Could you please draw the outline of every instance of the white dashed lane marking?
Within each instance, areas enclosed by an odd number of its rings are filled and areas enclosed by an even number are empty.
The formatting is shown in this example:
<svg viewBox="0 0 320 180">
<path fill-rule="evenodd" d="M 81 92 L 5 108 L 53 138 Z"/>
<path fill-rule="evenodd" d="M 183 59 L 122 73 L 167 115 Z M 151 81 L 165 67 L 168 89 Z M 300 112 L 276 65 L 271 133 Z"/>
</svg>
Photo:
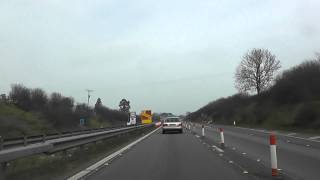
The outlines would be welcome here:
<svg viewBox="0 0 320 180">
<path fill-rule="evenodd" d="M 235 166 L 241 170 L 243 174 L 249 174 L 249 172 L 240 165 L 228 158 L 224 156 L 224 150 L 214 145 L 212 145 L 212 148 L 210 148 L 213 152 L 217 151 L 218 152 L 217 154 L 223 159 L 230 164 L 234 165 Z M 199 140 L 202 144 L 201 136 L 200 136 L 196 134 L 195 137 L 199 138 Z M 237 149 L 234 147 L 231 149 L 235 151 Z M 209 148 L 210 146 L 210 145 L 205 143 L 205 142 L 202 143 L 208 145 Z M 241 153 L 245 155 L 247 153 Z M 254 135 L 253 133 L 252 135 Z"/>
<path fill-rule="evenodd" d="M 216 149 L 218 152 L 223 153 L 225 151 L 220 148 L 214 145 L 212 147 Z"/>
</svg>

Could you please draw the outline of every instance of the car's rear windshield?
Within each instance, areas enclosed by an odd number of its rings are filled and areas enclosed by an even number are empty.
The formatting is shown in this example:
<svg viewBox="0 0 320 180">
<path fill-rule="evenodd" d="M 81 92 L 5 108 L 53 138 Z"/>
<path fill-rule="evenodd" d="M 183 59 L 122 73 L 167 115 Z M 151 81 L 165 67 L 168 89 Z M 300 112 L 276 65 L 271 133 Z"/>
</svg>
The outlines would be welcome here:
<svg viewBox="0 0 320 180">
<path fill-rule="evenodd" d="M 180 122 L 179 118 L 169 118 L 164 121 L 166 122 Z"/>
</svg>

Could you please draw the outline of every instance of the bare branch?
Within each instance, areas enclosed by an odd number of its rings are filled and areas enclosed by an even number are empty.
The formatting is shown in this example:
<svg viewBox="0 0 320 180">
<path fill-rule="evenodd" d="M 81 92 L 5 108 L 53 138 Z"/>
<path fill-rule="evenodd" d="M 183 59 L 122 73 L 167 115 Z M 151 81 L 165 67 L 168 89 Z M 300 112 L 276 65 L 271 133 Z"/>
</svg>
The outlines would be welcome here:
<svg viewBox="0 0 320 180">
<path fill-rule="evenodd" d="M 243 57 L 241 62 L 237 69 L 235 74 L 236 84 L 236 88 L 241 92 L 246 92 L 255 91 L 259 94 L 268 88 L 273 80 L 275 72 L 279 70 L 281 66 L 279 60 L 277 60 L 275 55 L 271 54 L 271 52 L 266 49 L 253 49 L 247 52 Z"/>
</svg>

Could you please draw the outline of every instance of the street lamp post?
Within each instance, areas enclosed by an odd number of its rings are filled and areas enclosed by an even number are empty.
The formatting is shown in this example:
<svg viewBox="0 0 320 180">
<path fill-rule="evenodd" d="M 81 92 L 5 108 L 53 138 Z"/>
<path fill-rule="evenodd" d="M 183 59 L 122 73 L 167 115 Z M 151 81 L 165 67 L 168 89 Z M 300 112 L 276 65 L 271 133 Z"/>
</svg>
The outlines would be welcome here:
<svg viewBox="0 0 320 180">
<path fill-rule="evenodd" d="M 88 100 L 87 104 L 88 108 L 89 106 L 90 97 L 91 97 L 90 93 L 94 91 L 93 90 L 87 89 L 86 90 L 88 94 Z"/>
</svg>

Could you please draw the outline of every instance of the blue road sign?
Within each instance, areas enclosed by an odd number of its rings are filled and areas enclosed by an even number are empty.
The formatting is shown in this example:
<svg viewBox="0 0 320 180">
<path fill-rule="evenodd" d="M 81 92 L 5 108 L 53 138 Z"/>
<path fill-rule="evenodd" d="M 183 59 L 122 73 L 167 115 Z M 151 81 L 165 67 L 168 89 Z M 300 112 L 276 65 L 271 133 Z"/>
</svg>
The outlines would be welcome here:
<svg viewBox="0 0 320 180">
<path fill-rule="evenodd" d="M 80 120 L 80 126 L 84 126 L 85 122 L 85 120 L 86 119 L 82 118 Z"/>
</svg>

